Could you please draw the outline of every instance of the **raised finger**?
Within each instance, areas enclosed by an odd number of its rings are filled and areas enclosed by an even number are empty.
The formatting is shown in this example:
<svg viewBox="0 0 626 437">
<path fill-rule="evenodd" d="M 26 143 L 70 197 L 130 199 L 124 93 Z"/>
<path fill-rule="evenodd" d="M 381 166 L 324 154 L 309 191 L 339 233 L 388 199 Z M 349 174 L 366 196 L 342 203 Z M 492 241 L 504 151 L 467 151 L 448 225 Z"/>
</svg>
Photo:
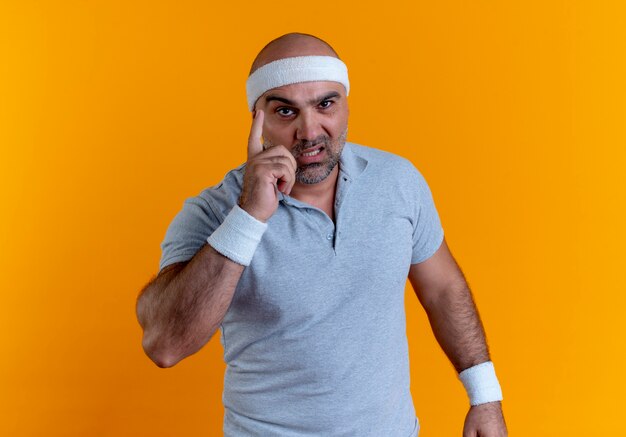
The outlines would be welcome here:
<svg viewBox="0 0 626 437">
<path fill-rule="evenodd" d="M 262 131 L 263 126 L 264 114 L 262 110 L 257 110 L 254 117 L 251 128 L 250 133 L 248 140 L 248 144 L 247 153 L 248 160 L 255 156 L 263 151 L 263 146 L 261 141 Z"/>
</svg>

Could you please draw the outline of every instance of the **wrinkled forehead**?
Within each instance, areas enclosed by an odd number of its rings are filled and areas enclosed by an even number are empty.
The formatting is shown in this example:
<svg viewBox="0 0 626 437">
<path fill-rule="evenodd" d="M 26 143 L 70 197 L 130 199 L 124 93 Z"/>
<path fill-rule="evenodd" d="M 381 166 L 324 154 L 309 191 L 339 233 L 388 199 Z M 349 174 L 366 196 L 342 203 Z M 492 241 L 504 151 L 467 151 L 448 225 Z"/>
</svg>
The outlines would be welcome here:
<svg viewBox="0 0 626 437">
<path fill-rule="evenodd" d="M 346 97 L 346 88 L 340 83 L 332 81 L 311 81 L 280 86 L 268 90 L 259 97 L 256 104 L 263 105 L 273 102 L 288 104 L 288 105 L 300 107 L 319 104 L 321 101 L 333 98 L 340 99 Z"/>
</svg>

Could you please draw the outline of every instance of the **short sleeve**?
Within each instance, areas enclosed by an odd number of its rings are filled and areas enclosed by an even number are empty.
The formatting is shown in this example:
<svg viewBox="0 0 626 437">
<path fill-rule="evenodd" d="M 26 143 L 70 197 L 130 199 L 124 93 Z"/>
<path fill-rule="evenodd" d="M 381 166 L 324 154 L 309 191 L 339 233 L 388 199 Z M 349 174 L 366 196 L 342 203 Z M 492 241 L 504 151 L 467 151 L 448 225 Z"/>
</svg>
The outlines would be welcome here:
<svg viewBox="0 0 626 437">
<path fill-rule="evenodd" d="M 159 270 L 172 263 L 186 261 L 192 258 L 202 247 L 206 242 L 207 239 L 220 224 L 220 223 L 206 199 L 198 196 L 187 199 L 184 203 L 182 210 L 177 214 L 167 229 L 165 237 L 161 244 L 161 256 Z"/>
<path fill-rule="evenodd" d="M 431 257 L 440 248 L 444 235 L 443 230 L 438 213 L 435 206 L 431 191 L 426 181 L 419 171 L 415 168 L 415 184 L 414 195 L 415 202 L 413 226 L 413 250 L 411 264 L 421 263 Z"/>
</svg>

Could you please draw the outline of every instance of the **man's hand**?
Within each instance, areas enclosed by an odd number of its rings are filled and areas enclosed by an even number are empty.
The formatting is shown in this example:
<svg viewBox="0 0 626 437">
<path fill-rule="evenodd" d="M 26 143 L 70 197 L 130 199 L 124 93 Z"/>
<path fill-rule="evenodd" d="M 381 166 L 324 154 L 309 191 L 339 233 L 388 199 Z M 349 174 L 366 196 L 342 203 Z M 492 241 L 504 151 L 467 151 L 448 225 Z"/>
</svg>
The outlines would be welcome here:
<svg viewBox="0 0 626 437">
<path fill-rule="evenodd" d="M 506 437 L 508 434 L 501 407 L 501 402 L 491 402 L 471 407 L 466 417 L 464 425 L 463 437 Z"/>
<path fill-rule="evenodd" d="M 295 175 L 297 164 L 294 157 L 284 146 L 280 145 L 264 150 L 260 139 L 262 134 L 264 115 L 263 111 L 257 110 L 254 117 L 248 142 L 248 155 L 244 175 L 242 192 L 239 201 L 239 206 L 258 220 L 265 222 L 271 217 L 278 207 L 278 191 L 289 194 L 295 183 Z"/>
</svg>

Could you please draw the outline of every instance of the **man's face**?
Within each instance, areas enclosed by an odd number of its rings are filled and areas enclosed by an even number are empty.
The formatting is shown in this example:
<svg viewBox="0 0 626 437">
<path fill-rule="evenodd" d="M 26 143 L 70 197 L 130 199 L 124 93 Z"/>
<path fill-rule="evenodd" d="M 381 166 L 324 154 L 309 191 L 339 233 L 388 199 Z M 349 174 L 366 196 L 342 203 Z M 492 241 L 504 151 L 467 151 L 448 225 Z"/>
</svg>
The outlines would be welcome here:
<svg viewBox="0 0 626 437">
<path fill-rule="evenodd" d="M 256 109 L 262 109 L 265 114 L 263 130 L 264 149 L 278 145 L 282 145 L 291 151 L 298 165 L 296 181 L 305 184 L 315 184 L 327 178 L 338 163 L 346 139 L 348 115 L 349 111 L 344 88 L 340 83 L 327 81 L 292 84 L 272 89 L 263 94 L 256 103 Z"/>
</svg>

